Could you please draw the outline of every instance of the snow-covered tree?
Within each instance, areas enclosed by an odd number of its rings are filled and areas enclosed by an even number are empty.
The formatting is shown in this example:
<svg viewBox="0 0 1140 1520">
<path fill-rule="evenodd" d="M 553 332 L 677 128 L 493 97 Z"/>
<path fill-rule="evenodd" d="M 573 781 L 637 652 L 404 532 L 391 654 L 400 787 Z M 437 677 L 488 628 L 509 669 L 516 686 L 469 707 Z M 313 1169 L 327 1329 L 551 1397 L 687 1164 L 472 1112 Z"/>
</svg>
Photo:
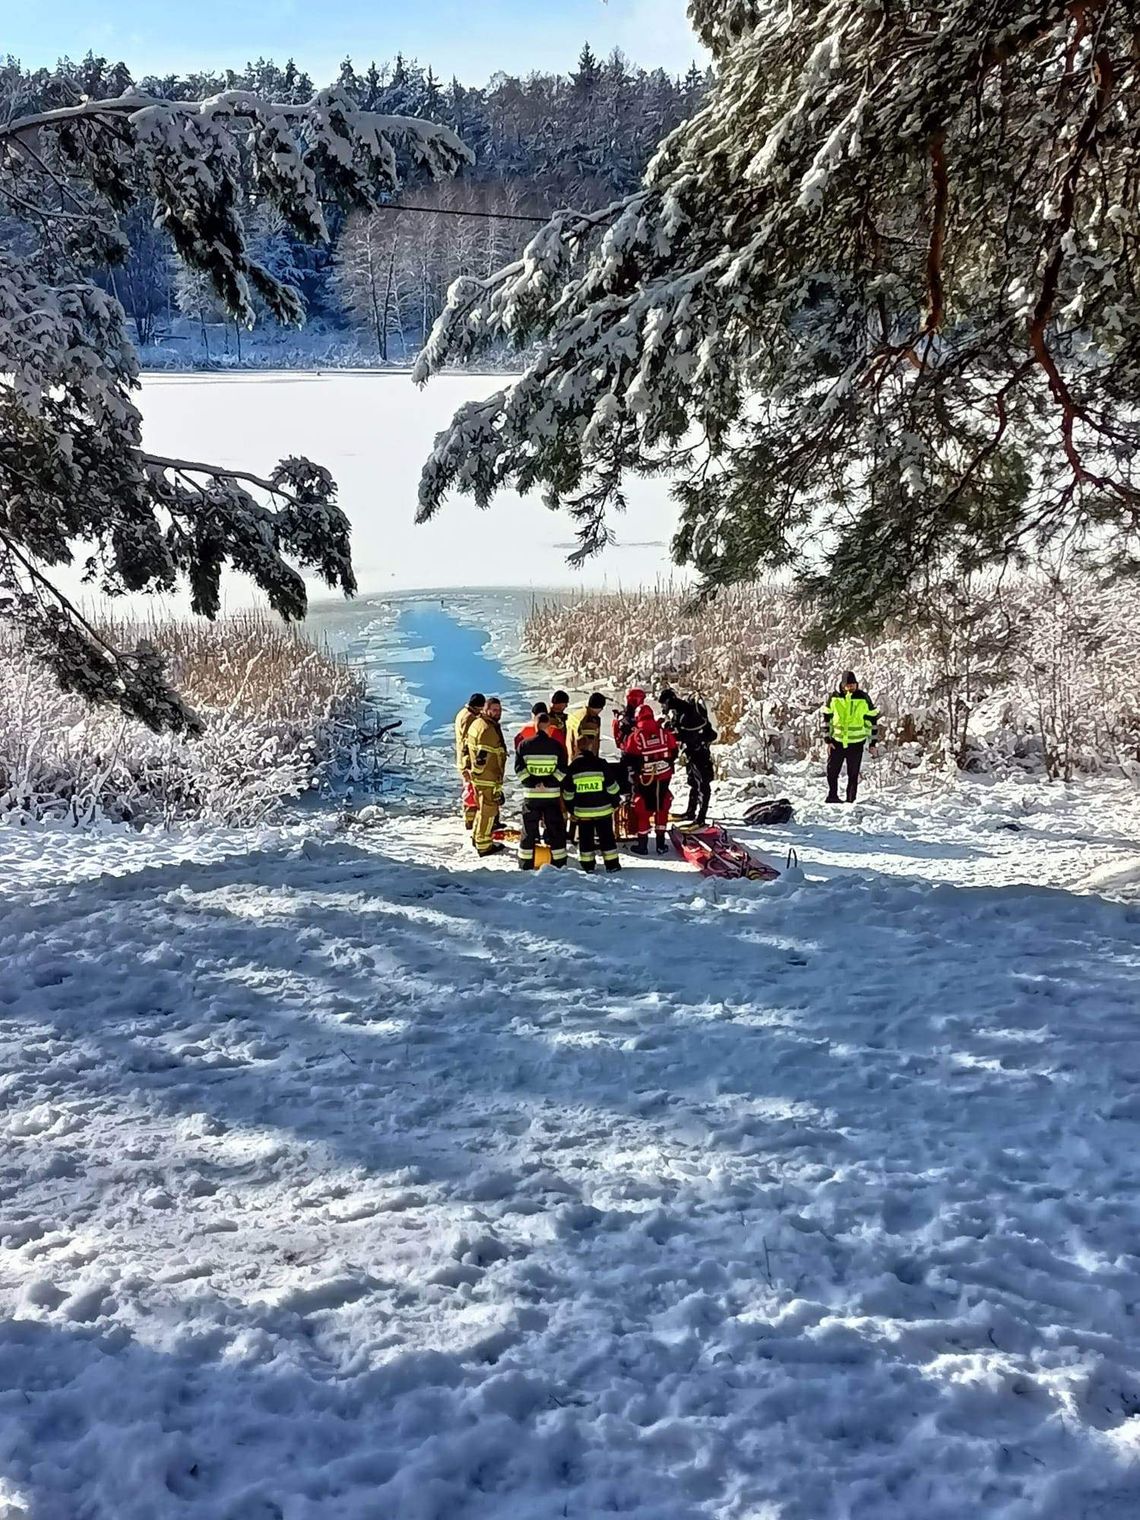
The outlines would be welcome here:
<svg viewBox="0 0 1140 1520">
<path fill-rule="evenodd" d="M 916 583 L 1029 554 L 1062 537 L 1116 570 L 1140 570 L 1140 305 L 1139 7 L 1132 0 L 690 0 L 690 16 L 716 63 L 704 106 L 663 141 L 638 190 L 599 213 L 559 213 L 495 279 L 458 281 L 422 360 L 418 378 L 503 336 L 538 349 L 521 377 L 494 397 L 465 406 L 438 440 L 421 482 L 421 517 L 430 517 L 453 488 L 486 502 L 509 481 L 575 516 L 583 555 L 603 545 L 629 471 L 673 473 L 682 510 L 673 552 L 713 586 L 748 578 L 761 566 L 796 566 L 834 629 L 857 628 L 904 609 Z"/>
<path fill-rule="evenodd" d="M 186 579 L 195 612 L 217 614 L 221 571 L 228 564 L 252 577 L 281 616 L 302 617 L 307 600 L 298 564 L 349 593 L 353 588 L 348 526 L 327 470 L 301 457 L 284 460 L 268 477 L 150 454 L 141 446 L 140 415 L 131 398 L 139 374 L 122 307 L 93 277 L 122 259 L 128 246 L 117 219 L 149 201 L 185 266 L 208 280 L 218 300 L 239 320 L 252 321 L 255 299 L 281 320 L 300 321 L 304 314 L 297 292 L 257 258 L 243 221 L 241 185 L 250 184 L 253 204 L 276 211 L 287 230 L 311 242 L 328 237 L 322 200 L 365 208 L 396 188 L 403 165 L 432 176 L 448 175 L 471 156 L 449 129 L 422 120 L 369 114 L 335 87 L 300 103 L 274 103 L 240 90 L 193 104 L 126 93 L 90 97 L 58 108 L 18 112 L 0 125 L 0 210 L 22 218 L 17 230 L 0 238 L 0 615 L 12 622 L 65 688 L 118 707 L 157 728 L 188 729 L 195 721 L 167 682 L 161 657 L 144 643 L 129 652 L 112 646 L 52 581 L 51 571 L 86 549 L 90 577 L 104 592 L 165 591 Z"/>
<path fill-rule="evenodd" d="M 405 301 L 404 272 L 407 256 L 398 216 L 380 211 L 359 212 L 349 218 L 337 247 L 334 283 L 345 306 L 355 318 L 368 325 L 375 341 L 378 358 L 386 362 L 389 356 L 389 339 L 395 335 L 402 355 L 404 334 L 403 309 Z"/>
</svg>

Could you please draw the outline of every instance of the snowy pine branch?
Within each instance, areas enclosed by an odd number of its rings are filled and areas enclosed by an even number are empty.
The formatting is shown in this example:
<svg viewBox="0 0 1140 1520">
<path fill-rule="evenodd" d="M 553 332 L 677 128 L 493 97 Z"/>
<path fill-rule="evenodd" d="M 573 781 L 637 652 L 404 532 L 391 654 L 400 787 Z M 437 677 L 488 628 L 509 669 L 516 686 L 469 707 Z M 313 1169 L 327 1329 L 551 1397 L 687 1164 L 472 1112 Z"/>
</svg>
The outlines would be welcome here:
<svg viewBox="0 0 1140 1520">
<path fill-rule="evenodd" d="M 185 578 L 195 610 L 212 617 L 219 609 L 221 573 L 228 566 L 250 575 L 282 617 L 302 617 L 307 597 L 298 565 L 348 593 L 354 589 L 347 525 L 328 472 L 304 459 L 285 459 L 269 476 L 147 455 L 141 448 L 141 418 L 130 397 L 139 376 L 122 309 L 91 277 L 97 269 L 120 262 L 128 250 L 117 217 L 134 206 L 150 203 L 184 263 L 238 320 L 253 321 L 255 295 L 283 322 L 304 320 L 300 294 L 255 257 L 243 218 L 244 190 L 302 239 L 327 239 L 322 201 L 332 198 L 347 207 L 371 207 L 397 187 L 402 168 L 435 177 L 450 174 L 472 156 L 448 128 L 414 118 L 361 111 L 344 91 L 330 88 L 303 105 L 269 103 L 246 91 L 229 91 L 195 104 L 130 93 L 15 117 L 0 126 L 0 202 L 21 215 L 25 227 L 0 242 L 0 610 L 65 687 L 158 727 L 192 731 L 196 721 L 166 683 L 162 658 L 148 645 L 121 652 L 100 639 L 50 578 L 51 567 L 70 564 L 80 544 L 89 550 L 88 575 L 108 594 L 171 589 Z"/>
<path fill-rule="evenodd" d="M 1140 145 L 1130 124 L 1140 112 L 1134 7 L 1123 0 L 906 3 L 694 0 L 689 12 L 719 61 L 708 103 L 664 141 L 639 191 L 585 238 L 560 217 L 499 280 L 457 287 L 422 364 L 422 375 L 494 334 L 537 346 L 523 375 L 491 403 L 463 410 L 437 442 L 421 481 L 421 515 L 431 515 L 452 489 L 486 498 L 501 485 L 540 489 L 549 505 L 589 502 L 592 544 L 630 469 L 674 475 L 683 514 L 673 551 L 712 587 L 752 576 L 761 565 L 798 565 L 828 621 L 855 629 L 889 616 L 932 562 L 952 560 L 964 576 L 979 564 L 1023 559 L 1062 539 L 1120 570 L 1140 570 L 1140 414 L 1140 316 L 1130 295 L 1140 279 Z"/>
</svg>

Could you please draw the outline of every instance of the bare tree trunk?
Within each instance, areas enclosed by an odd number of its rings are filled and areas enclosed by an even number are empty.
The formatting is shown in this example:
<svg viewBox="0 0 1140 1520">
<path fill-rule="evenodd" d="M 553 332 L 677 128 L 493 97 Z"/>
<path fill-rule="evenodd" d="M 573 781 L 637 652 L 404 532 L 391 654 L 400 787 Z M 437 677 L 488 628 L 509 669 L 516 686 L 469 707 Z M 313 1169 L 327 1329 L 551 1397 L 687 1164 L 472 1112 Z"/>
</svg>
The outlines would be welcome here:
<svg viewBox="0 0 1140 1520">
<path fill-rule="evenodd" d="M 387 363 L 388 355 L 388 334 L 390 329 L 394 291 L 394 276 L 396 249 L 394 237 L 390 246 L 385 289 L 383 323 L 384 336 L 382 357 Z"/>
</svg>

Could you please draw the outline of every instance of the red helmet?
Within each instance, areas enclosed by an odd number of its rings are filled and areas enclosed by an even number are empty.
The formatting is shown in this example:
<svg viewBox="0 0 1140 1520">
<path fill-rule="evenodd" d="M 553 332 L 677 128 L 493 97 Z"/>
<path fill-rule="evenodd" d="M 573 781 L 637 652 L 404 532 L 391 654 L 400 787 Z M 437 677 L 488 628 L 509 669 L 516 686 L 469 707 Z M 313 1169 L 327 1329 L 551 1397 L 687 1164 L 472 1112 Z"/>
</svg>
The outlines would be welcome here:
<svg viewBox="0 0 1140 1520">
<path fill-rule="evenodd" d="M 635 707 L 639 707 L 645 702 L 646 694 L 645 690 L 637 688 L 633 688 L 627 692 L 626 702 L 628 706 Z"/>
<path fill-rule="evenodd" d="M 658 726 L 656 717 L 650 705 L 646 704 L 640 707 L 636 716 L 636 724 L 639 729 L 656 729 Z"/>
</svg>

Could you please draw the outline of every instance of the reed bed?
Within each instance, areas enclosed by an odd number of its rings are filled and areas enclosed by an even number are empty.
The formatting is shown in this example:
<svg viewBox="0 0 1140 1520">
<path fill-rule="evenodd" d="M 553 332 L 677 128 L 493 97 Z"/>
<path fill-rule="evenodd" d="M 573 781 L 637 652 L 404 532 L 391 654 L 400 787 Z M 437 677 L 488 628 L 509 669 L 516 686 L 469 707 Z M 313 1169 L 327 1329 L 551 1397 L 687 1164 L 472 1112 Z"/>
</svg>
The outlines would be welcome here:
<svg viewBox="0 0 1140 1520">
<path fill-rule="evenodd" d="M 843 640 L 819 649 L 809 637 L 814 617 L 788 587 L 772 580 L 729 588 L 709 603 L 693 606 L 686 588 L 674 584 L 536 604 L 524 629 L 525 646 L 536 658 L 580 684 L 622 694 L 632 684 L 658 689 L 664 681 L 704 695 L 721 733 L 721 772 L 747 775 L 820 753 L 820 705 L 845 669 L 853 669 L 884 711 L 883 731 L 894 766 L 1039 773 L 1052 778 L 1107 771 L 1140 778 L 1140 601 L 1130 585 L 1104 586 L 1081 576 L 1066 580 L 1006 579 L 945 586 L 931 593 L 920 615 L 871 639 Z"/>
<path fill-rule="evenodd" d="M 101 631 L 122 647 L 145 637 L 168 657 L 173 683 L 205 722 L 205 733 L 197 740 L 157 734 L 111 710 L 92 708 L 56 687 L 0 623 L 0 821 L 11 823 L 63 817 L 77 823 L 102 819 L 166 825 L 189 818 L 238 826 L 265 821 L 291 799 L 355 763 L 367 717 L 366 693 L 360 674 L 297 626 L 284 624 L 267 612 L 253 611 L 217 620 L 152 618 L 139 623 L 107 621 Z"/>
</svg>

